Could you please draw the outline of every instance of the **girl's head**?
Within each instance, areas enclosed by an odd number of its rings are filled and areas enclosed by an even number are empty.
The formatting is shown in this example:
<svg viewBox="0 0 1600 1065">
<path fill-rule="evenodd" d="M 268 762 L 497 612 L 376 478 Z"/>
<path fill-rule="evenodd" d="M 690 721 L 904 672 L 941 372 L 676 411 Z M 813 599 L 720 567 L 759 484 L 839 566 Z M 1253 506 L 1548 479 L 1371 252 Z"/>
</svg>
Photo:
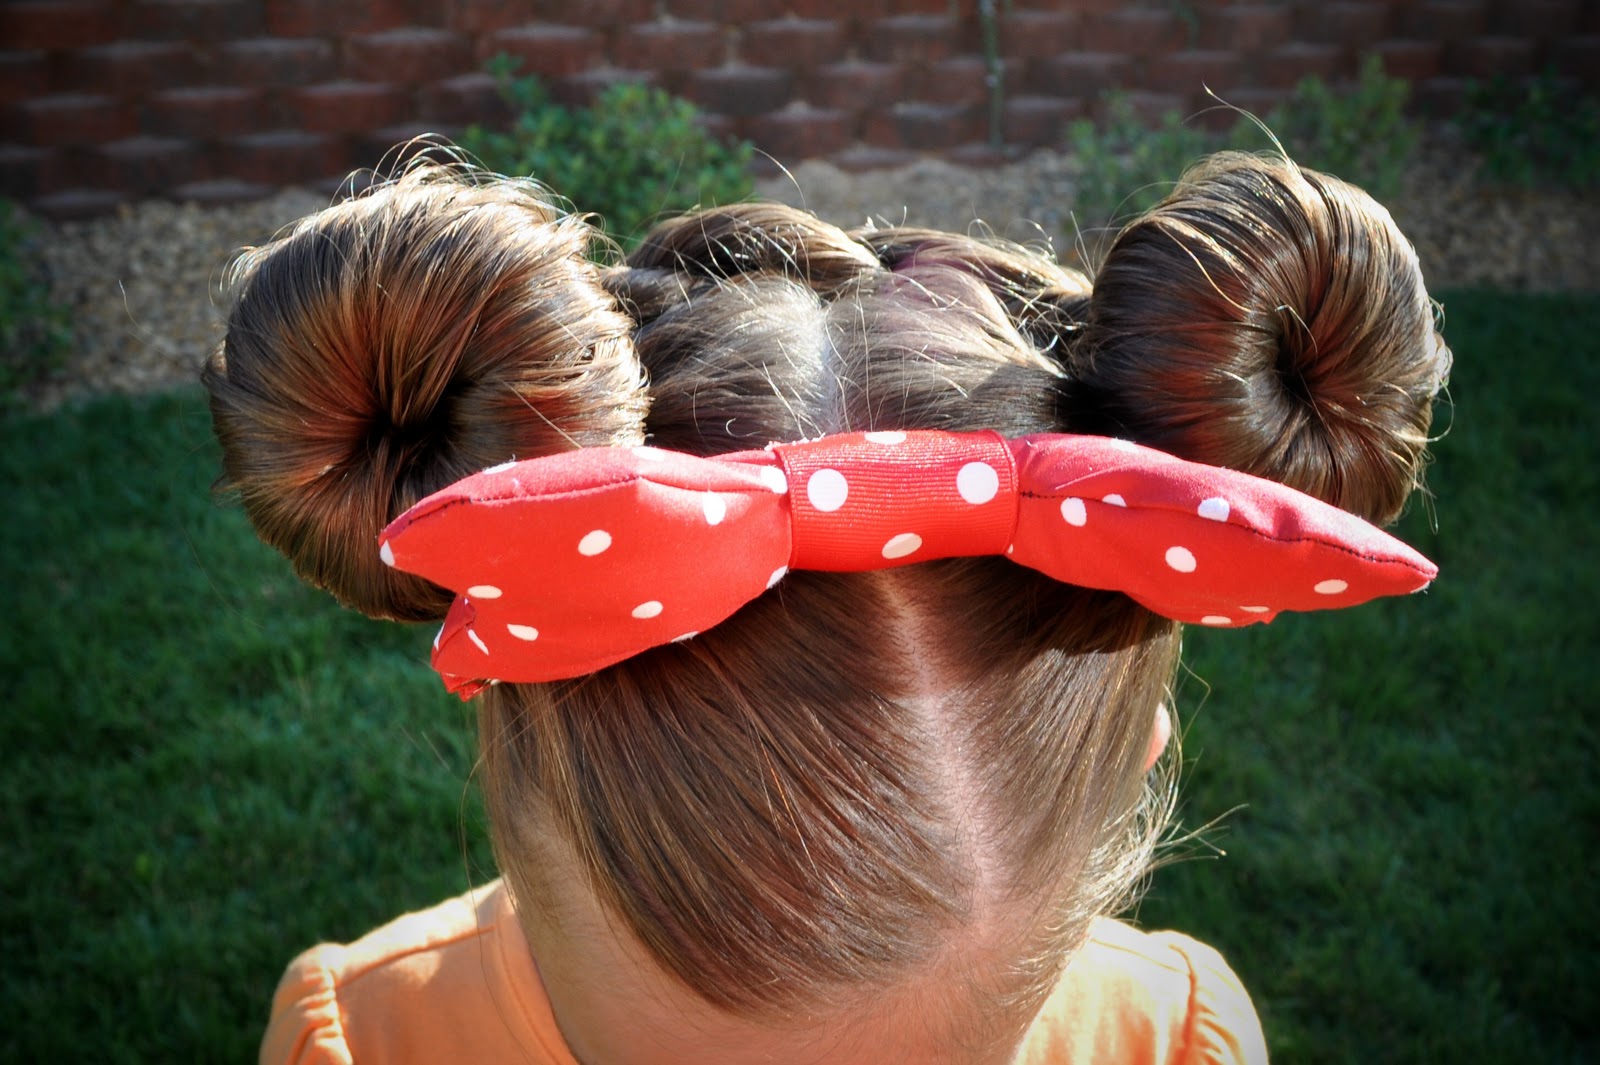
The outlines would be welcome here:
<svg viewBox="0 0 1600 1065">
<path fill-rule="evenodd" d="M 314 216 L 239 262 L 227 337 L 205 371 L 226 471 L 262 534 L 307 578 L 375 617 L 442 618 L 450 596 L 377 562 L 377 531 L 414 501 L 479 468 L 577 446 L 639 442 L 705 455 L 847 430 L 933 428 L 1117 433 L 1186 456 L 1273 477 L 1377 521 L 1392 520 L 1421 469 L 1431 401 L 1447 369 L 1413 252 L 1382 208 L 1349 185 L 1275 161 L 1224 155 L 1193 171 L 1166 202 L 1122 232 L 1094 283 L 1031 252 L 915 229 L 844 232 L 791 209 L 758 204 L 707 211 L 662 225 L 619 267 L 593 265 L 588 230 L 518 183 L 422 170 Z M 640 993 L 800 1041 L 807 1023 L 894 1040 L 920 1061 L 1005 1058 L 1091 920 L 1128 898 L 1164 822 L 1165 789 L 1147 782 L 1146 755 L 1178 650 L 1177 627 L 1117 594 L 1074 588 L 994 558 L 952 560 L 866 574 L 796 573 L 718 628 L 573 681 L 492 687 L 479 698 L 484 784 L 499 857 L 573 1045 L 600 1061 L 633 1061 L 652 1011 L 606 1014 L 602 966 L 637 960 L 650 974 Z M 883 1018 L 897 1003 L 922 1019 L 907 1025 Z"/>
</svg>

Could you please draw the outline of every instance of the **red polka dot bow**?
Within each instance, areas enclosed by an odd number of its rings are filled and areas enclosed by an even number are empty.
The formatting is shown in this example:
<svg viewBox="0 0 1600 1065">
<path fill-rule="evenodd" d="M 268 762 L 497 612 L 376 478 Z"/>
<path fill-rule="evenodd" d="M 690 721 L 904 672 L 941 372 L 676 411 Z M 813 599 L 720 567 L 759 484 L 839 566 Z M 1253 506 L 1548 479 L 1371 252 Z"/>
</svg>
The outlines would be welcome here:
<svg viewBox="0 0 1600 1065">
<path fill-rule="evenodd" d="M 707 459 L 643 446 L 583 449 L 487 469 L 419 502 L 382 532 L 383 560 L 459 593 L 435 644 L 434 664 L 450 689 L 470 698 L 488 679 L 525 682 L 575 677 L 714 626 L 781 580 L 789 569 L 869 570 L 946 557 L 1002 554 L 1065 583 L 1123 592 L 1156 613 L 1184 622 L 1230 627 L 1271 620 L 1280 611 L 1342 607 L 1426 587 L 1438 570 L 1418 552 L 1355 516 L 1271 481 L 1107 438 L 1045 434 L 1007 440 L 996 434 L 914 431 L 847 434 Z"/>
</svg>

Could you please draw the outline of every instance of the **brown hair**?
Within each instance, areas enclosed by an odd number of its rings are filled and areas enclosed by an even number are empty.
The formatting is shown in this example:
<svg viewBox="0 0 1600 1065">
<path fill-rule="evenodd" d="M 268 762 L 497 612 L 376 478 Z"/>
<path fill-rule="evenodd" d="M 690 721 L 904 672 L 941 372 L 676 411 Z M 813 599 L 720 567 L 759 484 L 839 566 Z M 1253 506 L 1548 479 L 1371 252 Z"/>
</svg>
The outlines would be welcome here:
<svg viewBox="0 0 1600 1065">
<path fill-rule="evenodd" d="M 1391 519 L 1417 478 L 1441 366 L 1415 257 L 1382 208 L 1356 189 L 1280 160 L 1214 158 L 1117 239 L 1095 283 L 1021 248 L 905 228 L 848 234 L 796 210 L 763 204 L 709 210 L 664 224 L 624 263 L 599 273 L 585 260 L 586 231 L 518 183 L 420 171 L 314 216 L 242 261 L 226 340 L 205 371 L 226 468 L 264 538 L 289 554 L 302 574 L 378 617 L 440 616 L 446 595 L 386 574 L 374 563 L 377 530 L 414 499 L 477 467 L 586 444 L 641 439 L 702 455 L 847 429 L 923 428 L 1109 432 L 1276 478 L 1370 517 Z M 492 687 L 479 700 L 484 785 L 500 860 L 523 906 L 539 906 L 551 825 L 571 848 L 597 896 L 666 968 L 712 1004 L 756 1017 L 827 1005 L 947 964 L 985 927 L 1003 962 L 983 990 L 988 1002 L 1037 1003 L 1090 920 L 1125 900 L 1145 868 L 1166 807 L 1141 770 L 1154 716 L 1177 659 L 1177 628 L 1119 595 L 1063 586 L 1002 560 L 974 558 L 858 575 L 799 573 L 716 629 L 573 681 Z"/>
</svg>

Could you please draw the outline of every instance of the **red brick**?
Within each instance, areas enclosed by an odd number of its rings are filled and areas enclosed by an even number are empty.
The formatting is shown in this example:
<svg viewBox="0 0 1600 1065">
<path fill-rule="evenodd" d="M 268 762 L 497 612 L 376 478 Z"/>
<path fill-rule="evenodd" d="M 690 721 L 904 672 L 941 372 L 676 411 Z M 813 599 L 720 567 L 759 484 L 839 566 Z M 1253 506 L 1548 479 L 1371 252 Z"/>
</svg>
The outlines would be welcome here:
<svg viewBox="0 0 1600 1065">
<path fill-rule="evenodd" d="M 876 112 L 868 116 L 865 138 L 872 144 L 915 151 L 932 151 L 948 148 L 981 138 L 985 132 L 979 108 L 911 102 L 897 104 L 885 111 Z"/>
<path fill-rule="evenodd" d="M 1423 0 L 1425 1 L 1405 11 L 1399 29 L 1413 37 L 1439 41 L 1445 44 L 1460 42 L 1482 33 L 1486 29 L 1487 14 L 1483 0 Z"/>
<path fill-rule="evenodd" d="M 138 0 L 131 7 L 127 24 L 130 35 L 141 39 L 188 40 L 215 42 L 257 35 L 264 29 L 262 4 L 253 0 Z"/>
<path fill-rule="evenodd" d="M 530 19 L 604 29 L 647 21 L 654 16 L 654 0 L 582 0 L 578 3 L 571 0 L 533 0 L 527 4 Z"/>
<path fill-rule="evenodd" d="M 1319 77 L 1325 80 L 1333 80 L 1344 68 L 1344 52 L 1339 46 L 1328 44 L 1301 44 L 1295 43 L 1272 51 L 1262 60 L 1259 75 L 1261 86 L 1269 88 L 1291 88 L 1307 77 Z"/>
<path fill-rule="evenodd" d="M 842 53 L 846 35 L 846 27 L 835 19 L 783 19 L 756 23 L 744 26 L 739 45 L 739 53 L 743 61 L 756 66 L 777 66 L 808 69 L 834 60 Z"/>
<path fill-rule="evenodd" d="M 1301 8 L 1303 22 L 1302 35 L 1306 39 L 1356 50 L 1367 49 L 1390 33 L 1393 13 L 1390 5 L 1382 0 L 1337 0 L 1331 2 L 1308 5 Z"/>
<path fill-rule="evenodd" d="M 120 96 L 141 96 L 151 91 L 190 84 L 198 77 L 199 67 L 193 49 L 185 43 L 129 40 L 69 53 L 66 57 L 68 76 L 73 84 L 86 91 L 105 92 Z"/>
<path fill-rule="evenodd" d="M 1373 51 L 1382 61 L 1384 70 L 1388 75 L 1415 82 L 1436 76 L 1441 72 L 1443 47 L 1438 41 L 1408 40 L 1389 40 L 1380 43 Z"/>
<path fill-rule="evenodd" d="M 30 211 L 43 217 L 57 221 L 69 221 L 108 215 L 129 199 L 126 194 L 115 190 L 77 187 L 62 189 L 40 197 L 28 200 L 26 205 Z"/>
<path fill-rule="evenodd" d="M 94 151 L 94 166 L 101 174 L 107 186 L 140 195 L 154 194 L 175 186 L 213 177 L 206 154 L 194 141 L 180 138 L 159 138 L 140 136 L 103 145 Z"/>
<path fill-rule="evenodd" d="M 417 21 L 405 0 L 363 0 L 359 3 L 343 3 L 332 0 L 265 0 L 265 29 L 269 35 L 290 38 L 319 37 L 344 37 L 351 34 L 369 34 L 411 25 Z"/>
<path fill-rule="evenodd" d="M 1169 7 L 1121 10 L 1101 16 L 1083 19 L 1080 47 L 1091 52 L 1106 52 L 1137 56 L 1159 55 L 1186 46 L 1188 42 L 1188 32 L 1175 10 Z"/>
<path fill-rule="evenodd" d="M 1152 126 L 1161 122 L 1174 112 L 1185 119 L 1190 114 L 1185 96 L 1180 94 L 1143 91 L 1129 91 L 1124 94 L 1124 99 L 1137 118 Z"/>
<path fill-rule="evenodd" d="M 7 50 L 54 49 L 78 48 L 115 40 L 120 30 L 115 4 L 106 0 L 7 0 L 0 4 L 0 39 Z"/>
<path fill-rule="evenodd" d="M 947 14 L 951 11 L 952 5 L 951 0 L 887 0 L 887 13 L 891 15 L 904 15 Z"/>
<path fill-rule="evenodd" d="M 1232 49 L 1246 53 L 1277 46 L 1290 38 L 1293 27 L 1293 11 L 1287 6 L 1255 3 L 1231 6 L 1204 12 L 1201 17 L 1198 42 L 1201 47 Z"/>
<path fill-rule="evenodd" d="M 280 187 L 341 173 L 348 169 L 348 155 L 344 141 L 340 138 L 291 130 L 279 130 L 226 140 L 217 146 L 216 155 L 219 176 Z"/>
<path fill-rule="evenodd" d="M 951 17 L 931 15 L 904 15 L 879 19 L 872 23 L 863 40 L 862 51 L 867 59 L 889 62 L 931 62 L 948 57 L 954 53 L 960 23 Z"/>
<path fill-rule="evenodd" d="M 716 69 L 696 71 L 689 81 L 689 97 L 701 106 L 718 113 L 736 117 L 754 116 L 778 110 L 788 103 L 792 90 L 792 77 L 788 72 L 774 69 L 740 66 L 729 66 Z"/>
<path fill-rule="evenodd" d="M 847 16 L 857 20 L 869 20 L 892 14 L 891 0 L 852 0 L 846 5 L 837 0 L 790 0 L 782 8 L 789 13 L 801 18 L 839 18 Z M 754 21 L 760 18 L 770 18 L 775 14 L 772 0 L 725 0 L 725 21 Z M 737 10 L 747 12 L 750 17 L 736 20 L 733 12 Z"/>
<path fill-rule="evenodd" d="M 720 65 L 726 57 L 727 45 L 721 28 L 715 24 L 702 22 L 654 21 L 630 27 L 622 31 L 613 52 L 616 66 L 623 68 L 660 71 L 701 69 Z"/>
<path fill-rule="evenodd" d="M 50 66 L 45 52 L 41 51 L 0 53 L 0 106 L 24 99 L 44 95 L 48 92 L 50 77 Z"/>
<path fill-rule="evenodd" d="M 308 87 L 288 93 L 286 98 L 291 111 L 298 116 L 296 124 L 309 133 L 364 133 L 394 125 L 404 119 L 410 107 L 409 95 L 398 87 L 387 83 L 336 81 Z"/>
<path fill-rule="evenodd" d="M 1032 75 L 1030 90 L 1038 94 L 1080 98 L 1092 100 L 1097 98 L 1106 90 L 1118 88 L 1126 84 L 1132 73 L 1131 61 L 1122 54 L 1102 52 L 1077 52 L 1041 63 Z"/>
<path fill-rule="evenodd" d="M 813 72 L 806 94 L 810 102 L 821 107 L 851 111 L 881 107 L 900 99 L 904 88 L 904 69 L 895 64 L 848 61 L 820 67 Z"/>
<path fill-rule="evenodd" d="M 228 72 L 229 81 L 237 84 L 267 86 L 297 86 L 317 83 L 334 76 L 336 65 L 333 44 L 327 40 L 317 39 L 257 38 L 226 43 L 218 51 L 218 66 Z"/>
<path fill-rule="evenodd" d="M 1150 64 L 1141 86 L 1157 92 L 1171 92 L 1187 95 L 1202 93 L 1208 88 L 1214 91 L 1223 91 L 1239 83 L 1242 65 L 1241 57 L 1236 52 L 1185 50 L 1171 53 Z"/>
<path fill-rule="evenodd" d="M 438 4 L 444 11 L 444 24 L 450 28 L 469 34 L 482 34 L 510 28 L 524 24 L 532 19 L 526 0 L 449 0 L 448 4 Z"/>
<path fill-rule="evenodd" d="M 1600 33 L 1570 37 L 1559 43 L 1555 51 L 1555 63 L 1557 70 L 1566 75 L 1586 82 L 1592 86 L 1600 80 Z"/>
<path fill-rule="evenodd" d="M 1489 79 L 1499 75 L 1514 77 L 1527 75 L 1534 70 L 1535 47 L 1532 41 L 1508 36 L 1483 36 L 1452 46 L 1448 53 L 1450 73 L 1472 78 Z"/>
<path fill-rule="evenodd" d="M 1235 88 L 1221 94 L 1222 102 L 1208 101 L 1188 117 L 1188 121 L 1197 127 L 1216 132 L 1225 132 L 1232 129 L 1242 118 L 1241 111 L 1264 119 L 1275 108 L 1288 100 L 1291 94 L 1288 89 L 1256 88 Z"/>
<path fill-rule="evenodd" d="M 250 88 L 209 86 L 169 90 L 152 96 L 146 107 L 146 132 L 153 135 L 209 140 L 246 135 L 263 130 L 267 120 L 264 96 L 259 90 Z"/>
<path fill-rule="evenodd" d="M 557 101 L 570 106 L 590 106 L 606 91 L 614 85 L 624 82 L 657 85 L 659 81 L 654 72 L 634 70 L 626 71 L 608 67 L 599 67 L 582 71 L 562 79 L 553 88 L 552 95 Z"/>
<path fill-rule="evenodd" d="M 726 143 L 743 136 L 745 126 L 748 120 L 738 119 L 723 115 L 712 114 L 704 111 L 697 111 L 693 121 L 713 139 L 719 142 Z"/>
<path fill-rule="evenodd" d="M 522 60 L 517 73 L 535 75 L 542 78 L 554 78 L 581 73 L 601 60 L 601 39 L 591 30 L 575 27 L 551 25 L 530 25 L 517 28 L 497 31 L 480 39 L 478 49 L 479 59 L 502 54 Z"/>
<path fill-rule="evenodd" d="M 479 72 L 448 79 L 421 88 L 418 95 L 418 114 L 424 121 L 460 125 L 477 123 L 496 124 L 506 121 L 510 110 L 500 95 L 493 77 Z"/>
<path fill-rule="evenodd" d="M 365 133 L 355 138 L 355 155 L 352 160 L 354 166 L 369 166 L 384 174 L 396 173 L 404 166 L 418 159 L 425 158 L 447 163 L 454 158 L 450 141 L 458 131 L 448 128 L 432 128 L 424 124 L 406 122 Z"/>
<path fill-rule="evenodd" d="M 88 94 L 58 94 L 30 99 L 17 106 L 16 113 L 23 140 L 27 143 L 44 147 L 99 144 L 131 136 L 137 131 L 137 125 L 129 105 L 112 97 Z"/>
<path fill-rule="evenodd" d="M 264 199 L 278 190 L 272 185 L 235 179 L 219 179 L 189 183 L 168 190 L 168 196 L 177 202 L 192 203 L 205 207 L 230 205 Z"/>
<path fill-rule="evenodd" d="M 847 148 L 854 141 L 854 130 L 848 115 L 836 110 L 802 108 L 787 109 L 752 119 L 747 129 L 748 135 L 758 147 L 786 165 L 807 159 L 820 158 Z"/>
<path fill-rule="evenodd" d="M 344 68 L 346 74 L 356 80 L 393 82 L 400 84 L 419 84 L 467 72 L 473 66 L 470 48 L 464 36 L 446 30 L 408 27 L 348 38 L 344 48 Z"/>
<path fill-rule="evenodd" d="M 1576 0 L 1518 0 L 1499 6 L 1491 16 L 1491 29 L 1509 35 L 1548 39 L 1559 38 L 1578 32 L 1584 6 L 1593 7 L 1593 3 L 1581 4 Z"/>
<path fill-rule="evenodd" d="M 912 89 L 907 96 L 918 101 L 945 104 L 985 104 L 989 96 L 987 61 L 977 56 L 957 56 L 926 66 L 909 77 Z"/>
<path fill-rule="evenodd" d="M 1080 15 L 1074 11 L 1002 10 L 999 19 L 999 53 L 1008 59 L 1048 58 L 1070 50 L 1078 46 L 1080 39 Z"/>
<path fill-rule="evenodd" d="M 1003 110 L 1003 124 L 1004 138 L 1007 143 L 1032 147 L 1047 146 L 1059 146 L 1063 143 L 1065 130 L 1069 123 L 1083 114 L 1085 109 L 1080 101 L 1040 96 L 1018 96 L 1006 99 Z"/>
<path fill-rule="evenodd" d="M 1440 76 L 1429 79 L 1414 87 L 1414 96 L 1418 106 L 1424 113 L 1435 116 L 1450 116 L 1459 111 L 1472 84 L 1471 78 Z"/>
<path fill-rule="evenodd" d="M 20 200 L 45 195 L 64 185 L 69 172 L 67 151 L 59 148 L 46 148 L 0 143 L 0 196 Z"/>
<path fill-rule="evenodd" d="M 847 149 L 830 157 L 829 161 L 842 170 L 853 173 L 888 169 L 907 165 L 915 160 L 916 155 L 906 150 L 875 145 L 860 144 Z"/>
</svg>

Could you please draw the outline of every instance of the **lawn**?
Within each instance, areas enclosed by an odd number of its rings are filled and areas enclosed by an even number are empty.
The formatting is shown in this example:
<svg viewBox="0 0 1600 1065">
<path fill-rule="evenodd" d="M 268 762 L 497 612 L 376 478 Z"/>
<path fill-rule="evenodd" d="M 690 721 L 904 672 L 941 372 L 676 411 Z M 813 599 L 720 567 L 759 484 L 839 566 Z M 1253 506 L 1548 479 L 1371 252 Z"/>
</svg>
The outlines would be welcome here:
<svg viewBox="0 0 1600 1065">
<path fill-rule="evenodd" d="M 1289 1062 L 1577 1062 L 1600 1058 L 1596 884 L 1600 882 L 1599 666 L 1600 522 L 1600 299 L 1445 293 L 1457 370 L 1429 488 L 1399 530 L 1443 569 L 1431 592 L 1345 614 L 1290 618 L 1246 635 L 1191 632 L 1179 706 L 1186 732 L 1183 819 L 1190 827 L 1221 821 L 1176 850 L 1135 915 L 1145 925 L 1179 927 L 1221 947 L 1253 991 L 1277 1059 Z M 471 710 L 443 693 L 425 664 L 430 631 L 367 622 L 297 584 L 282 561 L 255 541 L 238 509 L 208 495 L 217 464 L 201 394 L 191 389 L 147 400 L 112 400 L 0 424 L 0 482 L 8 498 L 0 561 L 16 614 L 0 652 L 12 695 L 0 722 L 0 810 L 7 842 L 1 865 L 0 1061 L 230 1062 L 252 1058 L 276 978 L 293 953 L 320 939 L 349 939 L 397 912 L 455 893 L 494 874 L 472 781 Z"/>
</svg>

